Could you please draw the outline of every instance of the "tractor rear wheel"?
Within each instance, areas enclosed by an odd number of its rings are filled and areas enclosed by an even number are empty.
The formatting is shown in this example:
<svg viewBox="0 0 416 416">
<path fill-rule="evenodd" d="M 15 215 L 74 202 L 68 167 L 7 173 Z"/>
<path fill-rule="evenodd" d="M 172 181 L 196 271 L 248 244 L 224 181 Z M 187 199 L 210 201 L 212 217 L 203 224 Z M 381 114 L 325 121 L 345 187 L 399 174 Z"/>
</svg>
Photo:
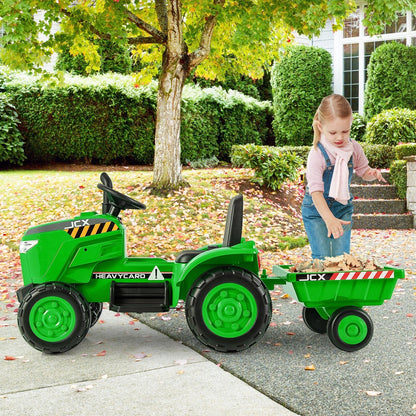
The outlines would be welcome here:
<svg viewBox="0 0 416 416">
<path fill-rule="evenodd" d="M 244 350 L 258 341 L 264 334 L 270 322 L 272 314 L 272 306 L 269 292 L 261 280 L 253 274 L 240 269 L 227 268 L 210 272 L 195 283 L 188 295 L 185 306 L 186 317 L 189 327 L 198 340 L 204 344 L 218 351 L 227 352 Z"/>
<path fill-rule="evenodd" d="M 91 315 L 89 305 L 83 296 L 68 286 L 57 283 L 49 283 L 36 286 L 25 296 L 18 310 L 18 325 L 24 339 L 35 348 L 46 353 L 55 353 L 68 351 L 80 343 L 86 335 L 90 326 Z"/>
<path fill-rule="evenodd" d="M 98 321 L 101 315 L 103 308 L 103 304 L 100 302 L 91 302 L 93 303 L 89 303 L 91 315 L 90 327 L 93 327 Z"/>
</svg>

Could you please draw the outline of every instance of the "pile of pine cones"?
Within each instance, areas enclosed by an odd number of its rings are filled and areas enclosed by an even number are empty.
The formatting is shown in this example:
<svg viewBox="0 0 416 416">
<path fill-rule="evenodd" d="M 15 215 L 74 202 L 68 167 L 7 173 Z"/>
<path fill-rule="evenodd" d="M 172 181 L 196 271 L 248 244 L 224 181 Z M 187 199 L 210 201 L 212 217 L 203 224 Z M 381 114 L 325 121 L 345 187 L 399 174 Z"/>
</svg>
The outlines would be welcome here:
<svg viewBox="0 0 416 416">
<path fill-rule="evenodd" d="M 364 260 L 357 258 L 350 254 L 344 253 L 344 255 L 335 257 L 328 257 L 324 260 L 316 259 L 312 261 L 306 261 L 292 266 L 288 271 L 292 272 L 308 273 L 345 271 L 379 270 L 383 268 L 377 265 L 373 260 Z"/>
</svg>

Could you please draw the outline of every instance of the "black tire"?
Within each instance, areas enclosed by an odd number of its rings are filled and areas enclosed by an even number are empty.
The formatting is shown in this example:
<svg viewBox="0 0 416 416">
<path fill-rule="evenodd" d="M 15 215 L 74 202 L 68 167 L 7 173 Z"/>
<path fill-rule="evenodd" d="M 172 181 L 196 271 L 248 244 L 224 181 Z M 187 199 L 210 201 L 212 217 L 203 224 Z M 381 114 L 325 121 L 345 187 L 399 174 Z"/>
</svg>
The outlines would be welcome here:
<svg viewBox="0 0 416 416">
<path fill-rule="evenodd" d="M 93 302 L 89 304 L 91 314 L 90 327 L 93 327 L 98 321 L 101 315 L 103 308 L 103 304 L 99 302 Z"/>
<path fill-rule="evenodd" d="M 90 326 L 90 308 L 88 302 L 77 292 L 70 287 L 57 283 L 49 283 L 36 286 L 25 296 L 19 307 L 17 320 L 20 331 L 25 340 L 36 349 L 46 353 L 52 353 L 65 352 L 71 349 L 80 343 L 86 335 Z"/>
<path fill-rule="evenodd" d="M 269 293 L 262 281 L 255 275 L 246 271 L 238 269 L 227 268 L 210 272 L 198 280 L 191 289 L 188 294 L 185 306 L 186 319 L 191 330 L 198 340 L 209 347 L 222 352 L 240 351 L 248 348 L 255 343 L 263 336 L 269 325 L 272 314 L 272 305 Z"/>
<path fill-rule="evenodd" d="M 333 344 L 340 349 L 349 352 L 356 351 L 364 347 L 371 341 L 373 333 L 373 324 L 371 318 L 365 311 L 360 308 L 354 307 L 346 307 L 338 310 L 329 318 L 327 328 L 328 336 Z"/>
<path fill-rule="evenodd" d="M 304 306 L 302 310 L 302 314 L 303 320 L 306 326 L 311 330 L 317 333 L 323 334 L 327 332 L 327 325 L 328 321 L 322 318 L 319 314 L 315 308 L 308 308 Z"/>
</svg>

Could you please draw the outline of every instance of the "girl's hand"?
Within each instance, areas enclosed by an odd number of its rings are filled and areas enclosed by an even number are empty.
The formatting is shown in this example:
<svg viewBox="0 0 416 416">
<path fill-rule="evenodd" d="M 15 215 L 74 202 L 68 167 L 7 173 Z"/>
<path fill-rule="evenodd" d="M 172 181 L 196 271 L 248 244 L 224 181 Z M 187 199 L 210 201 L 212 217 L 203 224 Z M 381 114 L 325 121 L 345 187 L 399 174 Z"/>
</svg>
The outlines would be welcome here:
<svg viewBox="0 0 416 416">
<path fill-rule="evenodd" d="M 351 223 L 351 221 L 346 221 L 338 219 L 334 217 L 332 219 L 326 222 L 326 224 L 328 231 L 328 235 L 326 236 L 330 237 L 332 235 L 334 239 L 336 239 L 340 237 L 344 234 L 344 230 L 343 225 L 346 225 Z"/>
<path fill-rule="evenodd" d="M 380 170 L 373 168 L 369 168 L 367 171 L 365 177 L 366 175 L 368 179 L 366 180 L 372 180 L 377 179 L 377 180 L 385 183 L 387 182 L 382 175 Z"/>
</svg>

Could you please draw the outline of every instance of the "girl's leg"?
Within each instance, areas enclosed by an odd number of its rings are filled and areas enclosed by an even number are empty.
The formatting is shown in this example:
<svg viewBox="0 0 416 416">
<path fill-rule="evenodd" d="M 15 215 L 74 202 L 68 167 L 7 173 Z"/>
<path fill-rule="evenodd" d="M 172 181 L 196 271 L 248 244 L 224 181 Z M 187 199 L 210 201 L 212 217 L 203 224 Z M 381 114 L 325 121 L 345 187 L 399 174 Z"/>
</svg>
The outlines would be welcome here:
<svg viewBox="0 0 416 416">
<path fill-rule="evenodd" d="M 312 259 L 323 259 L 327 257 L 331 256 L 331 242 L 334 240 L 327 237 L 327 228 L 324 222 L 321 217 L 309 218 L 303 218 L 305 230 L 307 234 L 312 253 Z"/>
<path fill-rule="evenodd" d="M 346 221 L 350 221 L 350 224 L 343 225 L 344 233 L 340 238 L 336 239 L 331 238 L 332 244 L 332 257 L 343 255 L 345 253 L 350 253 L 351 232 L 352 226 L 352 206 L 347 205 L 343 207 L 333 214 L 339 218 Z"/>
</svg>

